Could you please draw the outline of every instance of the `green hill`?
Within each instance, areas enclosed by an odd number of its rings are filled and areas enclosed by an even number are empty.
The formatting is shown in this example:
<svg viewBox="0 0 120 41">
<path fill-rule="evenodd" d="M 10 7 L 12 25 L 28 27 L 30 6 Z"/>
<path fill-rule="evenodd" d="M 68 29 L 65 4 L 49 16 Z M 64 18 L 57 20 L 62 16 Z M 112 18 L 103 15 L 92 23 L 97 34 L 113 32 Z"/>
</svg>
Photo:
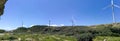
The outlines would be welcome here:
<svg viewBox="0 0 120 41">
<path fill-rule="evenodd" d="M 13 33 L 18 34 L 27 34 L 25 33 L 30 34 L 44 34 L 57 35 L 55 34 L 59 35 L 72 36 L 76 37 L 78 41 L 92 41 L 92 39 L 93 39 L 97 36 L 109 36 L 120 37 L 120 31 L 119 33 L 120 29 L 120 23 L 115 23 L 117 24 L 105 24 L 90 26 L 77 26 L 71 27 L 73 26 L 65 26 L 59 27 L 61 26 L 56 27 L 50 26 L 51 27 L 44 25 L 35 25 L 31 27 L 18 27 L 17 29 L 13 30 L 12 34 Z"/>
<path fill-rule="evenodd" d="M 62 27 L 58 26 L 59 27 L 55 26 L 50 26 L 50 27 L 46 25 L 35 25 L 31 27 L 18 27 L 17 29 L 10 31 L 5 32 L 4 30 L 0 30 L 3 31 L 6 33 L 12 33 L 12 35 L 17 36 L 22 35 L 20 36 L 25 35 L 26 36 L 27 35 L 31 35 L 31 37 L 34 37 L 34 35 L 46 35 L 44 37 L 49 35 L 51 38 L 52 35 L 56 35 L 61 36 L 63 35 L 67 37 L 71 37 L 71 35 L 73 39 L 73 37 L 76 38 L 71 40 L 84 41 L 92 41 L 99 40 L 99 36 L 102 37 L 100 39 L 106 37 L 111 38 L 111 37 L 115 38 L 119 38 L 120 36 L 120 23 L 115 23 L 117 24 L 103 24 L 99 25 L 87 26 L 73 26 L 75 27 L 71 26 L 60 26 Z M 58 38 L 60 38 L 59 36 Z"/>
</svg>

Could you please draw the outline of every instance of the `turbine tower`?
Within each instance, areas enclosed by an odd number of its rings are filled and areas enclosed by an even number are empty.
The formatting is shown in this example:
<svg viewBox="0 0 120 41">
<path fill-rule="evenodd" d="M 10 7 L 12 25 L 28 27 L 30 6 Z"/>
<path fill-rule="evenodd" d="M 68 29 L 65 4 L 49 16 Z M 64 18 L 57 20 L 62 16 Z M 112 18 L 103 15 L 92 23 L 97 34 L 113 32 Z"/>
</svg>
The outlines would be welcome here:
<svg viewBox="0 0 120 41">
<path fill-rule="evenodd" d="M 75 25 L 75 20 L 73 16 L 72 17 L 72 21 L 71 19 L 72 27 L 76 26 Z"/>
<path fill-rule="evenodd" d="M 51 19 L 49 19 L 48 24 L 49 22 L 48 26 L 49 30 L 48 28 L 50 34 L 51 31 L 52 33 L 51 27 L 50 29 L 51 25 Z"/>
<path fill-rule="evenodd" d="M 24 27 L 24 23 L 22 17 L 21 18 L 21 23 L 22 27 Z"/>
<path fill-rule="evenodd" d="M 105 9 L 109 7 L 111 7 L 112 11 L 112 17 L 113 23 L 117 23 L 116 22 L 115 16 L 114 7 L 120 8 L 120 6 L 114 4 L 114 0 L 111 0 L 111 5 L 104 8 Z"/>
<path fill-rule="evenodd" d="M 50 28 L 51 24 L 51 20 L 49 18 L 49 23 L 48 25 Z"/>
<path fill-rule="evenodd" d="M 115 1 L 111 0 L 111 3 L 112 11 L 113 23 L 116 23 L 115 15 L 114 8 L 114 2 Z"/>
</svg>

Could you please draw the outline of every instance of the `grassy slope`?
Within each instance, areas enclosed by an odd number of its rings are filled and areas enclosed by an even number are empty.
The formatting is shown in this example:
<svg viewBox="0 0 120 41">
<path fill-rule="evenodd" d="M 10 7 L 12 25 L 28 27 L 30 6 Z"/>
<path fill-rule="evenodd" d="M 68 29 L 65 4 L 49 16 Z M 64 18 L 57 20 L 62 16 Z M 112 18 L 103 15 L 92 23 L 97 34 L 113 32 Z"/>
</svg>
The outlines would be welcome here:
<svg viewBox="0 0 120 41">
<path fill-rule="evenodd" d="M 106 32 L 110 32 L 110 29 L 107 28 L 119 28 L 120 27 L 120 23 L 114 25 L 112 24 L 104 24 L 92 26 L 75 26 L 73 29 L 71 26 L 59 27 L 53 27 L 49 28 L 51 30 L 45 30 L 43 29 L 48 29 L 48 28 L 44 28 L 40 29 L 42 28 L 38 26 L 39 27 L 33 27 L 31 28 L 33 32 L 34 29 L 34 34 L 37 30 L 39 32 L 40 31 L 45 33 L 45 35 L 41 34 L 38 35 L 37 33 L 37 35 L 33 34 L 24 34 L 20 35 L 22 34 L 18 35 L 20 34 L 14 35 L 12 35 L 18 38 L 16 39 L 21 38 L 21 40 L 25 41 L 23 40 L 27 39 L 31 39 L 36 41 L 40 40 L 41 41 L 76 41 L 78 40 L 74 37 L 70 37 L 72 36 L 71 33 L 74 34 L 78 34 L 78 36 L 81 34 L 90 32 L 94 32 L 98 34 L 100 33 L 101 34 L 105 35 L 110 34 Z M 120 41 L 119 38 L 120 40 L 120 37 L 113 37 L 107 36 L 109 37 L 106 37 L 106 39 L 110 41 L 116 41 Z M 103 41 L 105 38 L 105 37 L 101 36 L 98 36 L 92 40 L 97 41 Z M 85 36 L 88 38 L 87 36 L 90 36 L 88 35 L 84 35 L 84 36 L 81 37 L 84 38 L 85 38 Z M 24 31 L 20 31 L 22 30 L 21 29 L 17 30 L 19 29 L 16 30 L 23 32 L 25 31 L 22 29 Z M 55 35 L 50 35 L 51 33 L 53 34 Z M 50 33 L 49 35 L 46 33 Z M 65 35 L 67 36 L 62 36 Z M 9 34 L 8 36 L 10 36 Z M 57 34 L 59 35 L 56 35 Z"/>
<path fill-rule="evenodd" d="M 120 41 L 120 37 L 110 36 L 97 36 L 92 40 L 95 41 L 104 41 L 106 38 L 106 41 Z M 112 28 L 120 28 L 120 23 L 115 24 L 114 25 L 112 24 L 101 24 L 107 26 L 109 26 L 107 27 L 112 26 Z M 100 25 L 95 25 L 98 26 Z"/>
<path fill-rule="evenodd" d="M 75 37 L 70 36 L 58 35 L 53 35 L 43 34 L 45 35 L 41 34 L 37 35 L 39 34 L 16 34 L 18 35 L 13 35 L 11 36 L 18 38 L 14 40 L 22 39 L 20 40 L 24 41 L 28 40 L 37 41 L 77 41 Z M 12 35 L 3 35 L 5 36 L 1 36 L 0 39 L 2 38 L 6 38 L 8 41 L 8 38 Z"/>
<path fill-rule="evenodd" d="M 104 41 L 106 39 L 108 41 L 120 41 L 120 37 L 116 37 L 108 36 L 98 36 L 92 40 L 97 41 Z"/>
</svg>

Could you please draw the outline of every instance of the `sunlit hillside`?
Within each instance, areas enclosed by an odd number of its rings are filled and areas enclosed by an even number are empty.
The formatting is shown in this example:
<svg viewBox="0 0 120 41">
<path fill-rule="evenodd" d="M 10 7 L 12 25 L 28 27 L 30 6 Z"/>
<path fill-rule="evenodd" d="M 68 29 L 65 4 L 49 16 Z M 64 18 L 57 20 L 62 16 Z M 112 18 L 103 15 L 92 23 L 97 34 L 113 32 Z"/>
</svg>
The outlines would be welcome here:
<svg viewBox="0 0 120 41">
<path fill-rule="evenodd" d="M 44 25 L 35 25 L 31 27 L 19 27 L 16 29 L 11 31 L 7 31 L 1 30 L 0 32 L 5 34 L 2 35 L 1 33 L 2 36 L 6 35 L 4 36 L 6 37 L 1 37 L 1 41 L 3 39 L 4 40 L 8 39 L 9 41 L 12 37 L 14 41 L 15 38 L 15 40 L 20 38 L 21 39 L 25 40 L 26 39 L 30 38 L 30 40 L 33 39 L 35 41 L 37 41 L 37 39 L 42 41 L 46 40 L 44 41 L 50 41 L 48 40 L 54 41 L 58 40 L 61 41 L 65 41 L 63 40 L 70 41 L 93 41 L 94 40 L 95 41 L 100 40 L 100 41 L 105 39 L 102 38 L 107 38 L 108 41 L 110 38 L 111 40 L 111 41 L 115 41 L 116 40 L 112 40 L 111 38 L 113 38 L 118 39 L 120 35 L 120 27 L 119 26 L 120 24 L 118 23 L 114 24 L 105 24 L 90 26 L 76 26 L 72 27 L 74 26 L 69 26 L 55 27 L 49 26 L 51 27 Z"/>
</svg>

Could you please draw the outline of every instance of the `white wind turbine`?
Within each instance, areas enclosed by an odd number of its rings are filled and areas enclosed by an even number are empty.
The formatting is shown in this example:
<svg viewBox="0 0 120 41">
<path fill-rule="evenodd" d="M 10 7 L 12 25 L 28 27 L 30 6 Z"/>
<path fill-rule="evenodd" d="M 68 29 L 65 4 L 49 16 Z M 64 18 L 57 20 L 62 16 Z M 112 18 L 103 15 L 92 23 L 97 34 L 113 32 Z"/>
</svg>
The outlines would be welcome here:
<svg viewBox="0 0 120 41">
<path fill-rule="evenodd" d="M 23 17 L 21 17 L 21 24 L 23 28 L 24 26 Z"/>
<path fill-rule="evenodd" d="M 51 24 L 51 20 L 49 18 L 49 22 L 48 20 L 49 24 L 48 25 L 50 28 Z"/>
<path fill-rule="evenodd" d="M 75 20 L 73 16 L 72 17 L 72 21 L 71 19 L 72 27 L 76 26 L 75 25 Z"/>
<path fill-rule="evenodd" d="M 114 7 L 120 8 L 120 6 L 119 6 L 115 4 L 114 5 L 114 0 L 111 0 L 111 5 L 108 6 L 102 9 L 105 9 L 109 7 L 111 7 L 112 11 L 112 17 L 113 23 L 117 23 L 116 22 L 115 16 Z"/>
</svg>

